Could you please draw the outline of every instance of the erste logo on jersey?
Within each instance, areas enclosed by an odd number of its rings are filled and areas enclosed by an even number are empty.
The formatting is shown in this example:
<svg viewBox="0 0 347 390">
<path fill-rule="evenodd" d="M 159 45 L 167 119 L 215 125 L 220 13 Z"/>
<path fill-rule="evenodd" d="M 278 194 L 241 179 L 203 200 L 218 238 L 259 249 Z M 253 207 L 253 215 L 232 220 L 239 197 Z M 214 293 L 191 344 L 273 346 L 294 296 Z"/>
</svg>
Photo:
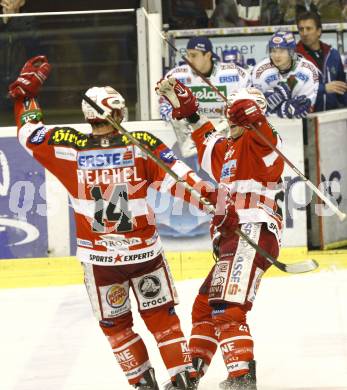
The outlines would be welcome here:
<svg viewBox="0 0 347 390">
<path fill-rule="evenodd" d="M 127 147 L 104 150 L 92 150 L 79 152 L 77 158 L 78 168 L 83 169 L 88 169 L 93 170 L 97 169 L 114 168 L 134 166 L 134 155 L 132 145 Z"/>
<path fill-rule="evenodd" d="M 235 83 L 240 81 L 240 79 L 238 75 L 224 75 L 219 77 L 219 81 L 222 83 L 231 83 L 235 82 Z"/>
</svg>

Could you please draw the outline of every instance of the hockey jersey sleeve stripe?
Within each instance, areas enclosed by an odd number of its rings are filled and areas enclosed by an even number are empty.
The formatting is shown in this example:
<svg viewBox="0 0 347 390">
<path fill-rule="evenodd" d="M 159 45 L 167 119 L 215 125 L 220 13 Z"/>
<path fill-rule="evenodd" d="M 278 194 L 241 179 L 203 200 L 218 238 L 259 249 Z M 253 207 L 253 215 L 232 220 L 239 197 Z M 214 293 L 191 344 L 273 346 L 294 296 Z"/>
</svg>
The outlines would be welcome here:
<svg viewBox="0 0 347 390">
<path fill-rule="evenodd" d="M 181 161 L 179 160 L 175 162 L 175 163 L 171 168 L 172 171 L 176 173 L 179 177 L 183 177 L 191 171 L 191 169 L 185 164 Z M 160 186 L 160 192 L 167 192 L 176 182 L 174 178 L 168 174 L 166 174 Z"/>
<path fill-rule="evenodd" d="M 71 203 L 76 213 L 83 215 L 90 218 L 94 218 L 95 208 L 95 201 L 93 200 L 81 199 L 75 198 L 70 195 Z M 129 213 L 134 217 L 136 217 L 149 214 L 146 199 L 129 199 L 128 201 Z"/>
<path fill-rule="evenodd" d="M 277 152 L 276 151 L 272 151 L 271 153 L 266 156 L 265 156 L 262 158 L 266 167 L 268 167 L 272 165 L 279 156 Z M 282 144 L 281 140 L 279 136 L 277 136 L 277 143 L 276 145 L 277 149 L 281 149 L 282 145 Z"/>
<path fill-rule="evenodd" d="M 241 194 L 250 193 L 254 193 L 265 197 L 274 200 L 278 192 L 282 190 L 277 183 L 268 183 L 275 187 L 272 189 L 253 179 L 247 180 L 237 180 L 231 183 L 222 183 L 228 187 L 231 193 L 243 193 Z"/>
<path fill-rule="evenodd" d="M 205 149 L 202 157 L 201 166 L 204 171 L 213 179 L 217 181 L 213 173 L 212 166 L 212 154 L 214 147 L 216 143 L 221 137 L 210 137 L 210 138 Z"/>
</svg>

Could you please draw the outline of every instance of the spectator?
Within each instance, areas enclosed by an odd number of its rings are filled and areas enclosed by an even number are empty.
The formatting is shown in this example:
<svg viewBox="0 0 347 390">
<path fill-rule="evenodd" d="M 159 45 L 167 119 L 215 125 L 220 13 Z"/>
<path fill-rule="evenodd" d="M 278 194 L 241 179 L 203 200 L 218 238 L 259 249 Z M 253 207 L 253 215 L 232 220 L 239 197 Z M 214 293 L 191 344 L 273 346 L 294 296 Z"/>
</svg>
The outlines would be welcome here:
<svg viewBox="0 0 347 390">
<path fill-rule="evenodd" d="M 12 113 L 12 104 L 7 96 L 8 84 L 15 79 L 22 65 L 28 57 L 28 54 L 33 55 L 38 54 L 40 50 L 36 34 L 36 25 L 34 17 L 22 17 L 18 18 L 2 17 L 0 20 L 0 72 L 1 76 L 0 87 L 0 105 L 2 113 L 7 111 Z M 1 0 L 2 14 L 17 13 L 21 11 L 27 12 L 25 0 Z"/>
<path fill-rule="evenodd" d="M 250 76 L 248 72 L 233 63 L 225 63 L 219 62 L 219 58 L 213 51 L 213 47 L 211 41 L 206 37 L 199 36 L 189 39 L 187 46 L 187 58 L 193 65 L 196 69 L 210 80 L 212 84 L 216 87 L 226 96 L 240 88 L 246 87 L 250 85 Z M 220 96 L 217 95 L 189 65 L 184 64 L 169 71 L 165 76 L 165 78 L 173 77 L 178 79 L 184 84 L 190 87 L 200 103 L 200 112 L 210 118 L 219 118 L 223 109 L 224 103 Z M 176 133 L 177 138 L 181 151 L 183 157 L 189 157 L 196 154 L 196 149 L 192 140 L 186 124 L 182 121 L 177 121 L 173 120 L 171 115 L 172 109 L 171 105 L 162 97 L 160 100 L 160 113 L 162 120 L 171 121 Z M 227 121 L 221 121 L 218 129 L 224 129 L 227 125 Z"/>
<path fill-rule="evenodd" d="M 259 89 L 265 94 L 268 104 L 268 114 L 275 114 L 281 117 L 292 118 L 303 118 L 311 111 L 316 99 L 319 82 L 318 68 L 309 61 L 301 57 L 297 57 L 295 50 L 296 45 L 294 36 L 291 32 L 281 31 L 277 31 L 271 38 L 269 42 L 269 52 L 270 56 L 259 63 L 252 69 L 252 80 L 253 86 Z"/>
<path fill-rule="evenodd" d="M 300 15 L 297 19 L 297 25 L 300 36 L 300 40 L 295 50 L 302 55 L 319 69 L 319 86 L 317 100 L 315 106 L 315 111 L 324 111 L 347 106 L 347 85 L 345 81 L 345 74 L 341 58 L 338 51 L 320 40 L 322 32 L 321 18 L 315 13 L 307 12 Z"/>
<path fill-rule="evenodd" d="M 170 29 L 187 29 L 208 28 L 208 17 L 204 8 L 197 1 L 189 0 L 174 0 L 169 2 L 163 2 L 163 18 L 164 23 L 168 23 Z"/>
<path fill-rule="evenodd" d="M 324 23 L 341 22 L 343 21 L 343 16 L 341 10 L 343 7 L 343 1 L 339 0 L 279 0 L 280 11 L 282 16 L 282 23 L 290 24 L 294 24 L 297 18 L 301 13 L 308 12 L 315 12 L 319 14 L 321 18 Z"/>
<path fill-rule="evenodd" d="M 323 23 L 330 23 L 343 22 L 343 16 L 341 11 L 343 7 L 343 1 L 341 0 L 316 0 L 314 1 L 313 1 L 317 8 L 317 12 L 320 16 Z M 299 17 L 302 12 L 301 12 L 297 14 Z M 311 10 L 312 12 L 315 10 Z"/>
<path fill-rule="evenodd" d="M 220 0 L 216 2 L 216 7 L 211 19 L 211 27 L 229 27 L 261 25 L 268 25 L 279 24 L 281 20 L 278 4 L 276 0 L 230 0 Z"/>
<path fill-rule="evenodd" d="M 279 5 L 281 16 L 281 24 L 295 24 L 296 18 L 299 14 L 303 12 L 310 11 L 318 12 L 316 5 L 310 0 L 306 1 L 300 0 L 279 0 Z"/>
<path fill-rule="evenodd" d="M 216 4 L 215 9 L 211 17 L 210 22 L 210 26 L 214 28 L 225 27 L 236 27 L 243 26 L 244 22 L 239 18 L 238 13 L 237 6 L 235 0 L 216 0 Z"/>
</svg>

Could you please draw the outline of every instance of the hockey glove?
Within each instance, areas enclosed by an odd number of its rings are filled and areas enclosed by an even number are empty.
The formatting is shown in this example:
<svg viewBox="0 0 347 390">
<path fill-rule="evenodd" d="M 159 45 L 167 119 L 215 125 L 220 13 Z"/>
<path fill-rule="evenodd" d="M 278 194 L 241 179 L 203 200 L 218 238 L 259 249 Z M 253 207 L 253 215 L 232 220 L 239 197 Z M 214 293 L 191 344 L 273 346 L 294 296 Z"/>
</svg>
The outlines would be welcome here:
<svg viewBox="0 0 347 390">
<path fill-rule="evenodd" d="M 173 108 L 172 113 L 172 118 L 179 120 L 184 118 L 188 118 L 197 112 L 198 108 L 198 103 L 195 97 L 192 93 L 191 90 L 175 78 L 161 79 L 157 84 L 156 91 L 158 95 L 162 96 L 171 104 Z"/>
<path fill-rule="evenodd" d="M 226 113 L 227 119 L 234 124 L 239 126 L 244 127 L 251 129 L 254 127 L 259 127 L 263 123 L 267 121 L 262 111 L 259 107 L 253 100 L 247 99 L 237 101 L 229 107 L 227 108 Z"/>
<path fill-rule="evenodd" d="M 37 56 L 28 60 L 23 67 L 17 80 L 10 84 L 9 89 L 9 94 L 12 98 L 25 97 L 36 97 L 42 85 L 47 78 L 51 70 L 51 66 L 45 56 Z"/>
<path fill-rule="evenodd" d="M 291 90 L 286 82 L 281 81 L 273 88 L 273 92 L 266 92 L 265 95 L 268 105 L 270 111 L 272 111 L 276 109 L 279 105 L 285 101 L 290 99 L 291 97 Z"/>
<path fill-rule="evenodd" d="M 210 229 L 210 233 L 212 241 L 213 253 L 215 259 L 218 259 L 220 254 L 220 243 L 222 238 L 227 238 L 233 235 L 235 230 L 239 224 L 239 218 L 234 206 L 234 202 L 230 202 L 224 210 L 224 214 L 218 214 L 216 213 L 211 222 Z"/>
<path fill-rule="evenodd" d="M 300 96 L 295 98 L 294 98 L 282 103 L 277 112 L 278 112 L 279 117 L 284 118 L 305 118 L 310 111 L 311 105 L 311 101 L 303 95 Z"/>
</svg>

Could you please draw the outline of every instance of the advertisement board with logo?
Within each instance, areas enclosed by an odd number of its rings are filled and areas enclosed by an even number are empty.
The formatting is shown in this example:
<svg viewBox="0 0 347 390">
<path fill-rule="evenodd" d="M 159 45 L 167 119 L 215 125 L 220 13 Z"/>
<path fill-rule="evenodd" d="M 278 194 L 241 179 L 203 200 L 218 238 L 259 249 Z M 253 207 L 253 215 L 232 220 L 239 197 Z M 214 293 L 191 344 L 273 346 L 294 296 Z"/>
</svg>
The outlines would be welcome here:
<svg viewBox="0 0 347 390">
<path fill-rule="evenodd" d="M 56 256 L 76 255 L 76 240 L 73 214 L 65 189 L 57 191 L 53 197 L 50 190 L 46 197 L 44 182 L 48 188 L 54 188 L 58 181 L 31 158 L 29 154 L 20 146 L 15 136 L 15 129 L 11 128 L 8 138 L 1 138 L 7 141 L 1 144 L 0 203 L 1 210 L 0 237 L 3 248 L 1 258 L 31 257 Z M 166 193 L 160 193 L 150 190 L 147 198 L 156 212 L 156 221 L 165 249 L 169 251 L 209 251 L 211 247 L 209 228 L 210 217 L 194 207 Z M 306 247 L 306 225 L 305 192 L 304 185 L 288 167 L 284 171 L 283 179 L 286 186 L 286 192 L 284 202 L 285 226 L 283 241 L 284 247 Z M 303 169 L 302 123 L 298 120 L 284 120 L 273 118 L 272 122 L 283 138 L 284 152 L 301 171 Z M 173 149 L 174 154 L 180 157 L 175 134 L 170 124 L 161 121 L 124 122 L 124 126 L 130 131 L 146 131 L 156 136 Z M 204 179 L 211 180 L 200 168 L 195 156 L 183 160 Z M 46 217 L 45 209 L 56 210 L 59 204 L 59 212 L 51 213 Z M 85 131 L 85 125 L 72 125 L 72 127 Z M 10 203 L 11 196 L 16 202 Z"/>
<path fill-rule="evenodd" d="M 233 49 L 238 50 L 243 57 L 245 64 L 254 65 L 268 56 L 268 42 L 273 32 L 246 35 L 245 32 L 240 32 L 240 35 L 228 35 L 227 34 L 224 28 L 224 35 L 215 35 L 216 33 L 215 29 L 214 29 L 204 31 L 204 34 L 201 34 L 209 37 L 212 43 L 214 52 L 218 55 L 221 60 L 223 59 L 223 51 Z M 172 57 L 169 58 L 169 68 L 172 68 L 182 62 L 182 55 L 186 55 L 186 47 L 189 40 L 190 39 L 189 32 L 179 31 L 181 32 L 169 32 L 175 36 L 172 42 L 179 52 L 171 52 Z M 323 41 L 333 47 L 337 48 L 337 34 L 332 32 L 324 32 Z M 294 33 L 296 42 L 300 41 L 298 33 Z M 287 28 L 292 26 L 283 26 Z"/>
<path fill-rule="evenodd" d="M 47 224 L 47 214 L 45 180 L 45 171 L 23 148 L 15 137 L 1 137 L 0 154 L 0 259 L 35 257 L 43 257 L 47 256 L 48 247 Z"/>
</svg>

